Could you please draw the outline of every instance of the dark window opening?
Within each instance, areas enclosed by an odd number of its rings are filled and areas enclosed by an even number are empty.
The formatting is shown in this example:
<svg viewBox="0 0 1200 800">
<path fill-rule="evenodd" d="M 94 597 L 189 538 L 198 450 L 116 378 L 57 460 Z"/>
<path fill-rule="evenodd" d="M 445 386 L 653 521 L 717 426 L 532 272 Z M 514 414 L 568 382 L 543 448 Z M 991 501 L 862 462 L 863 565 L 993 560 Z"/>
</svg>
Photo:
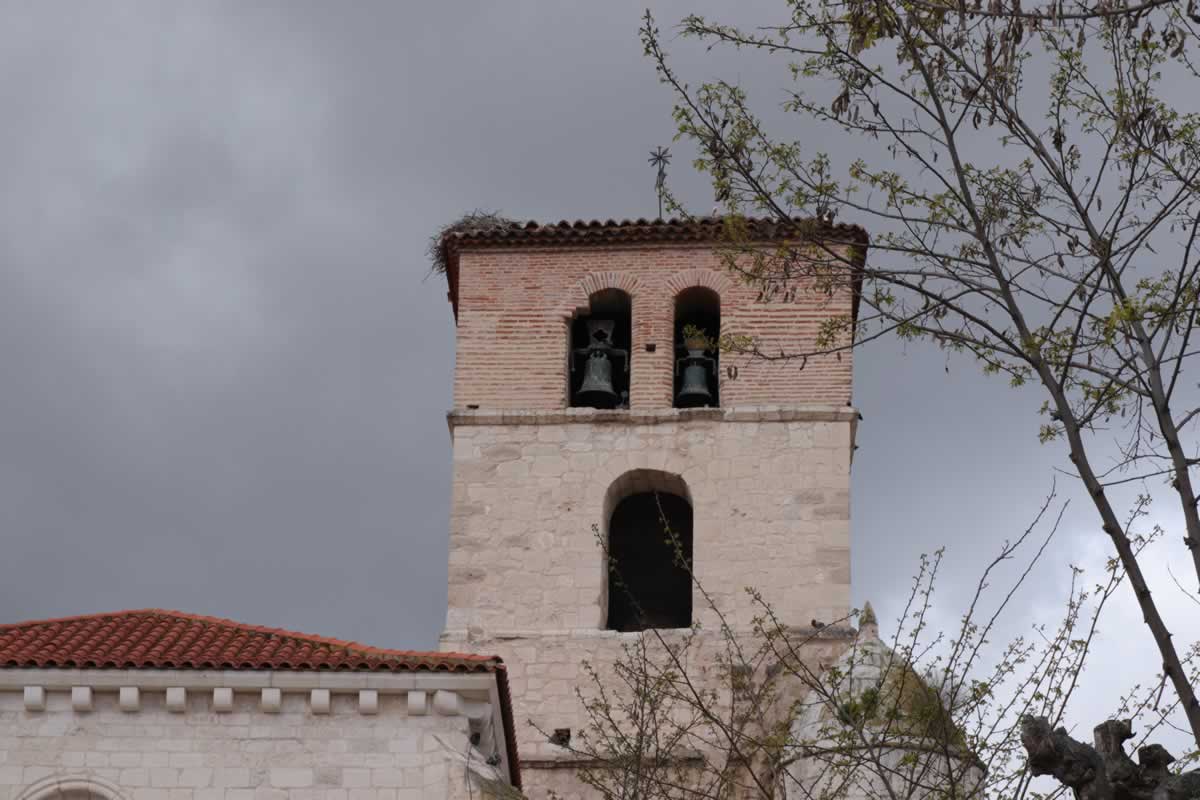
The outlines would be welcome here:
<svg viewBox="0 0 1200 800">
<path fill-rule="evenodd" d="M 571 324 L 570 375 L 570 403 L 571 407 L 627 408 L 629 400 L 630 351 L 631 345 L 631 305 L 629 296 L 620 290 L 606 289 L 591 295 L 588 313 L 577 317 Z"/>
<path fill-rule="evenodd" d="M 683 628 L 692 625 L 692 587 L 689 573 L 679 561 L 680 556 L 690 569 L 692 562 L 692 509 L 687 500 L 672 494 L 646 492 L 632 495 L 621 501 L 613 512 L 609 526 L 608 629 L 620 631 L 638 631 L 654 628 Z M 663 517 L 674 536 L 674 542 L 664 526 Z"/>
<path fill-rule="evenodd" d="M 675 299 L 675 351 L 676 355 L 674 387 L 675 407 L 681 408 L 711 406 L 719 407 L 719 349 L 717 345 L 720 334 L 720 299 L 716 292 L 703 287 L 694 287 L 681 292 Z"/>
</svg>

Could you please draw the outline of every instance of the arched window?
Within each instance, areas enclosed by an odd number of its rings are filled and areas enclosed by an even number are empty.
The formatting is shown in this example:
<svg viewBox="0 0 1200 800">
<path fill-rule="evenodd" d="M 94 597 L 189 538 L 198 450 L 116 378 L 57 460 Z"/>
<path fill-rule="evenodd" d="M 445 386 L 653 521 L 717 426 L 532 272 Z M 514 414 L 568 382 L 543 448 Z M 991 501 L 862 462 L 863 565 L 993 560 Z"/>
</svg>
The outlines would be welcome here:
<svg viewBox="0 0 1200 800">
<path fill-rule="evenodd" d="M 689 572 L 692 564 L 693 514 L 686 487 L 677 476 L 647 470 L 630 473 L 619 480 L 609 492 L 608 543 L 608 567 L 606 628 L 619 631 L 638 631 L 653 628 L 683 628 L 692 625 L 692 584 Z"/>
<path fill-rule="evenodd" d="M 720 296 L 711 289 L 697 286 L 685 289 L 675 297 L 675 348 L 676 362 L 674 391 L 675 407 L 719 406 L 719 352 L 716 345 L 720 335 Z"/>
<path fill-rule="evenodd" d="M 576 317 L 571 326 L 570 369 L 570 406 L 575 407 L 610 408 L 628 408 L 631 335 L 631 304 L 629 295 L 618 289 L 605 289 L 590 295 L 588 313 Z"/>
</svg>

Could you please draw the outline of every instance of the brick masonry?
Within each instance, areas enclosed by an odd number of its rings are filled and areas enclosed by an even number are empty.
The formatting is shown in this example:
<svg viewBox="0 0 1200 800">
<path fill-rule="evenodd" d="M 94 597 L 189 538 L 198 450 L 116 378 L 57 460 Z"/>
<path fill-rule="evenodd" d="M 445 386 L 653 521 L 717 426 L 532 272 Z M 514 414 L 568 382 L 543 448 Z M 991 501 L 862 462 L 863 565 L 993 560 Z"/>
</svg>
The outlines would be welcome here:
<svg viewBox="0 0 1200 800">
<path fill-rule="evenodd" d="M 714 289 L 721 298 L 722 334 L 753 336 L 763 353 L 800 353 L 813 348 L 820 324 L 830 317 L 850 314 L 851 299 L 847 290 L 828 295 L 801 286 L 789 303 L 780 294 L 768 294 L 764 303 L 760 288 L 732 278 L 711 247 L 675 245 L 590 248 L 464 249 L 459 256 L 459 304 L 454 395 L 456 408 L 556 409 L 566 405 L 569 323 L 579 310 L 587 308 L 589 295 L 603 288 L 620 288 L 632 296 L 632 319 L 631 408 L 662 408 L 672 406 L 674 358 L 674 298 L 681 290 L 698 285 Z M 798 361 L 768 362 L 745 355 L 722 355 L 721 399 L 724 406 L 813 403 L 843 406 L 850 402 L 852 354 L 848 352 L 810 359 L 802 367 Z M 737 378 L 730 378 L 725 368 L 737 366 Z M 646 344 L 656 344 L 655 353 L 645 352 Z"/>
</svg>

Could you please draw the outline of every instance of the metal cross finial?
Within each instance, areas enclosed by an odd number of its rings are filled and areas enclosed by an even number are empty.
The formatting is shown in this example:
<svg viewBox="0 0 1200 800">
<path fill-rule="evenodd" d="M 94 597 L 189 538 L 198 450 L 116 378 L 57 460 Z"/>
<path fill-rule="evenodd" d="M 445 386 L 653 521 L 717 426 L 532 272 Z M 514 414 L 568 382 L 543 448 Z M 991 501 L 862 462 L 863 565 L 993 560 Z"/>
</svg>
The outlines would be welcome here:
<svg viewBox="0 0 1200 800">
<path fill-rule="evenodd" d="M 659 208 L 658 216 L 661 219 L 663 215 L 663 200 L 665 192 L 666 168 L 669 163 L 671 157 L 668 149 L 659 147 L 652 151 L 649 159 L 649 163 L 657 168 L 656 183 L 656 192 L 658 196 Z"/>
</svg>

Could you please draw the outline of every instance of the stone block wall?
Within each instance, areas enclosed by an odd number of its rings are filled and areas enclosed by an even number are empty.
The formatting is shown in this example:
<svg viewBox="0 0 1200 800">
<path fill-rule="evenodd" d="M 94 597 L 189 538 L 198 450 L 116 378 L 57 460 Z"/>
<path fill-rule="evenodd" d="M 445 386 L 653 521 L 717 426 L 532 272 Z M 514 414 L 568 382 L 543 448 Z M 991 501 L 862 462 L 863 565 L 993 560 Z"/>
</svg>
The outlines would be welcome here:
<svg viewBox="0 0 1200 800">
<path fill-rule="evenodd" d="M 630 294 L 632 302 L 632 343 L 630 406 L 635 409 L 670 408 L 673 404 L 674 354 L 674 307 L 676 294 L 695 285 L 710 288 L 721 297 L 721 333 L 753 336 L 761 349 L 770 354 L 811 351 L 823 320 L 851 312 L 851 296 L 847 290 L 830 295 L 798 285 L 790 292 L 771 292 L 735 279 L 710 246 L 672 244 L 643 246 L 492 248 L 464 247 L 459 256 L 459 295 L 454 403 L 456 408 L 551 410 L 567 406 L 569 328 L 571 319 L 588 305 L 589 295 L 604 288 L 618 288 Z M 721 354 L 721 406 L 812 403 L 844 406 L 850 401 L 852 354 L 848 352 L 800 361 L 768 362 L 745 355 Z M 727 368 L 737 368 L 733 378 Z"/>
<path fill-rule="evenodd" d="M 28 690 L 0 690 L 0 800 L 39 800 L 57 787 L 98 787 L 111 800 L 409 800 L 490 796 L 478 781 L 467 789 L 468 716 L 438 713 L 431 700 L 427 711 L 414 717 L 407 692 L 381 693 L 370 699 L 378 705 L 362 709 L 358 692 L 331 693 L 328 712 L 314 706 L 309 691 L 280 691 L 277 709 L 267 712 L 260 691 L 233 691 L 232 706 L 219 712 L 213 690 L 176 689 L 170 699 L 164 687 L 127 692 L 124 709 L 118 689 L 86 689 L 87 708 L 79 706 L 84 688 L 61 686 L 35 690 L 32 705 Z M 476 768 L 489 771 L 476 752 Z M 87 794 L 67 794 L 84 800 Z M 127 703 L 136 696 L 136 708 Z"/>
<path fill-rule="evenodd" d="M 628 698 L 626 686 L 611 678 L 613 661 L 623 658 L 623 647 L 632 646 L 639 636 L 647 636 L 649 658 L 656 664 L 667 664 L 655 634 L 578 630 L 542 633 L 511 631 L 447 635 L 442 644 L 449 649 L 486 651 L 500 654 L 508 666 L 522 770 L 524 791 L 531 800 L 546 800 L 552 791 L 560 798 L 591 798 L 599 795 L 580 781 L 576 771 L 584 759 L 567 749 L 549 742 L 548 735 L 558 729 L 569 729 L 576 748 L 590 723 L 577 691 L 589 701 L 597 696 L 594 683 L 584 665 L 585 660 L 599 674 L 615 703 Z M 704 630 L 690 644 L 684 659 L 690 679 L 699 687 L 717 689 L 719 709 L 726 710 L 728 682 L 718 666 L 727 641 L 716 631 Z M 851 642 L 844 627 L 815 634 L 809 629 L 798 630 L 797 647 L 812 668 L 835 661 Z M 661 631 L 664 643 L 677 648 L 686 638 L 683 631 Z M 745 631 L 739 635 L 750 654 L 763 642 L 756 634 Z M 781 692 L 777 710 L 780 715 L 789 714 L 795 697 Z M 719 750 L 703 755 L 719 763 L 722 755 Z M 764 728 L 776 720 L 763 720 Z"/>
<path fill-rule="evenodd" d="M 787 624 L 841 618 L 849 609 L 849 466 L 855 413 L 850 408 L 667 411 L 656 413 L 571 411 L 503 416 L 481 412 L 452 415 L 454 446 L 447 631 L 594 631 L 604 627 L 607 572 L 597 535 L 604 536 L 613 499 L 610 490 L 625 475 L 644 475 L 685 484 L 693 509 L 694 570 L 706 590 L 734 625 L 749 625 L 756 610 L 743 589 L 753 586 L 770 599 Z M 693 604 L 703 625 L 717 624 L 696 594 Z"/>
</svg>

